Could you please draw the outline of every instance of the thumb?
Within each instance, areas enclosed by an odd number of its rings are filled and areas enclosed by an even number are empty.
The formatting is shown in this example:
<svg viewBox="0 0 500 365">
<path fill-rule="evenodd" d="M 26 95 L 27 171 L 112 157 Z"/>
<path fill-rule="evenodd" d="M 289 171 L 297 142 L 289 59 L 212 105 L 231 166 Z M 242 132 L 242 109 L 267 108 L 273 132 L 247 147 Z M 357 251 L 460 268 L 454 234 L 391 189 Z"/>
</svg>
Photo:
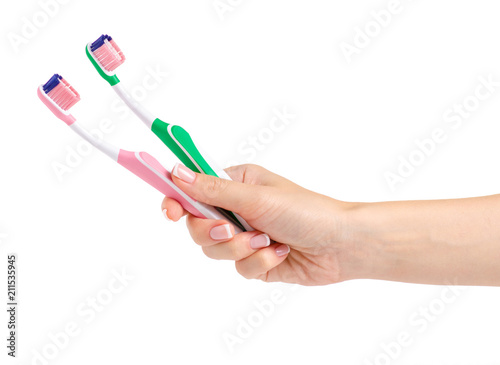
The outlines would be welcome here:
<svg viewBox="0 0 500 365">
<path fill-rule="evenodd" d="M 222 208 L 238 213 L 245 211 L 251 206 L 256 204 L 259 186 L 247 184 L 219 178 L 214 176 L 196 173 L 185 166 L 181 164 L 177 163 L 172 170 L 172 179 L 179 188 L 196 200 L 210 205 Z"/>
</svg>

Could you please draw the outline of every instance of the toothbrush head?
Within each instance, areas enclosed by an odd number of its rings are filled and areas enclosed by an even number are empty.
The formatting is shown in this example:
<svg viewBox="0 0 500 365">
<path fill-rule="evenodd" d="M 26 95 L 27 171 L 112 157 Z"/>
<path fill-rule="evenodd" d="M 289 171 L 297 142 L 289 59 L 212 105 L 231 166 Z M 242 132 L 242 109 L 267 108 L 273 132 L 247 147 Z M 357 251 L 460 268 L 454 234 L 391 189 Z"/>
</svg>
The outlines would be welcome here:
<svg viewBox="0 0 500 365">
<path fill-rule="evenodd" d="M 90 45 L 90 49 L 103 69 L 111 73 L 114 70 L 125 61 L 125 57 L 120 49 L 117 45 L 115 41 L 108 35 L 102 35 Z"/>
<path fill-rule="evenodd" d="M 80 100 L 80 96 L 76 90 L 59 74 L 55 74 L 44 84 L 39 86 L 37 93 L 42 102 L 60 119 L 69 125 L 73 124 L 75 122 L 75 118 L 67 111 Z"/>
<path fill-rule="evenodd" d="M 86 48 L 86 53 L 89 59 L 102 77 L 112 85 L 116 85 L 119 81 L 114 71 L 120 65 L 125 62 L 125 56 L 114 40 L 108 35 L 101 35 L 97 40 L 92 43 L 89 43 Z"/>
</svg>

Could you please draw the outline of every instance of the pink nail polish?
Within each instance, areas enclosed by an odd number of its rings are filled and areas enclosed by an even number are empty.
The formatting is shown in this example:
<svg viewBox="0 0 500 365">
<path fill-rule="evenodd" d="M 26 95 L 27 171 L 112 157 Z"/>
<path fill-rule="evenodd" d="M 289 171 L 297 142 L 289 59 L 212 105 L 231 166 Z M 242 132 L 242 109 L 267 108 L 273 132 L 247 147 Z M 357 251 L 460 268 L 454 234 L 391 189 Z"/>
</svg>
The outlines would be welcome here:
<svg viewBox="0 0 500 365">
<path fill-rule="evenodd" d="M 189 184 L 193 183 L 196 177 L 195 173 L 185 166 L 179 163 L 177 163 L 174 167 L 172 171 L 172 174 L 176 177 Z"/>
<path fill-rule="evenodd" d="M 167 212 L 168 214 L 167 209 L 163 209 L 163 214 L 167 221 L 171 222 L 174 221 L 169 218 Z"/>
<path fill-rule="evenodd" d="M 250 247 L 253 249 L 257 249 L 269 246 L 270 244 L 270 239 L 268 235 L 266 234 L 260 234 L 251 238 L 250 243 Z"/>
<path fill-rule="evenodd" d="M 279 246 L 275 249 L 277 256 L 281 257 L 287 255 L 290 251 L 290 247 L 287 245 L 283 244 Z"/>
<path fill-rule="evenodd" d="M 214 240 L 227 240 L 233 237 L 229 224 L 224 224 L 212 228 L 210 231 L 210 237 Z"/>
</svg>

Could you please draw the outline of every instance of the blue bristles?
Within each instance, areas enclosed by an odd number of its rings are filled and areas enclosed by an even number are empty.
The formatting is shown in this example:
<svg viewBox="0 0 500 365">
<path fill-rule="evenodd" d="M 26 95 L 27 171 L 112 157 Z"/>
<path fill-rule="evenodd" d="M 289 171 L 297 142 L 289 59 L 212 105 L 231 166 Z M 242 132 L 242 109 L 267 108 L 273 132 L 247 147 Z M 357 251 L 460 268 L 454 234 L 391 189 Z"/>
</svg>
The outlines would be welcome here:
<svg viewBox="0 0 500 365">
<path fill-rule="evenodd" d="M 62 76 L 58 74 L 54 74 L 43 87 L 43 91 L 47 94 L 59 84 L 61 82 L 58 80 L 62 79 Z"/>
<path fill-rule="evenodd" d="M 111 36 L 105 35 L 103 34 L 95 41 L 91 44 L 90 49 L 93 52 L 97 49 L 101 47 L 104 43 L 105 40 L 110 41 L 112 40 Z"/>
</svg>

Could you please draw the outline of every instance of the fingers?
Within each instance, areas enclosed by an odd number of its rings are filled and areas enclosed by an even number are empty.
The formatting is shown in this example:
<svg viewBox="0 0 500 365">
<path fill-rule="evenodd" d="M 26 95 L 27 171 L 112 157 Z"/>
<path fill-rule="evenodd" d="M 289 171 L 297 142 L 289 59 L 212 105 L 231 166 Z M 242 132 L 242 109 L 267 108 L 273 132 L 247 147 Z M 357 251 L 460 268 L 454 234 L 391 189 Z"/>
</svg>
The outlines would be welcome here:
<svg viewBox="0 0 500 365">
<path fill-rule="evenodd" d="M 267 235 L 256 232 L 244 232 L 237 235 L 229 241 L 220 243 L 214 245 L 201 247 L 203 250 L 206 256 L 213 259 L 222 260 L 229 260 L 238 261 L 248 257 L 258 251 L 260 248 L 269 246 L 270 240 Z M 259 243 L 256 247 L 255 243 Z"/>
<path fill-rule="evenodd" d="M 240 260 L 247 257 L 262 248 L 270 245 L 270 239 L 268 235 L 255 231 L 249 232 L 245 232 L 235 235 L 231 225 L 222 220 L 210 220 L 197 218 L 189 215 L 187 221 L 188 229 L 194 241 L 202 247 L 205 254 L 211 258 L 221 260 Z"/>
<path fill-rule="evenodd" d="M 188 214 L 187 219 L 187 227 L 194 241 L 201 246 L 205 254 L 212 259 L 225 260 L 234 260 L 238 272 L 244 277 L 248 279 L 258 279 L 267 280 L 267 273 L 274 268 L 281 264 L 287 257 L 290 251 L 289 246 L 282 244 L 272 244 L 268 235 L 257 231 L 243 232 L 235 235 L 233 226 L 223 220 L 215 220 L 198 218 Z M 163 212 L 167 219 L 177 221 L 186 213 L 178 202 L 169 198 L 165 198 L 162 204 Z"/>
<path fill-rule="evenodd" d="M 231 229 L 230 225 L 222 221 L 196 218 L 189 214 L 188 219 L 188 227 L 194 241 L 200 245 L 207 256 L 213 259 L 224 260 L 234 260 L 236 263 L 236 269 L 241 275 L 248 279 L 267 279 L 267 272 L 271 270 L 283 262 L 286 258 L 290 250 L 289 246 L 282 244 L 270 244 L 269 236 L 259 232 L 245 232 L 235 235 Z"/>
<path fill-rule="evenodd" d="M 281 189 L 296 188 L 295 184 L 256 165 L 243 165 L 232 167 L 226 170 L 228 174 L 234 181 L 222 179 L 213 176 L 195 173 L 181 164 L 177 164 L 172 171 L 172 181 L 194 199 L 201 202 L 226 209 L 240 214 L 245 211 L 246 220 L 253 216 L 258 217 L 258 209 L 265 205 L 269 211 L 269 205 L 273 200 L 273 193 L 277 188 Z M 201 246 L 207 256 L 214 259 L 232 260 L 236 261 L 236 270 L 247 279 L 257 278 L 267 280 L 268 272 L 282 263 L 287 258 L 290 251 L 289 246 L 282 244 L 271 244 L 270 238 L 265 234 L 255 231 L 242 233 L 235 235 L 233 226 L 223 220 L 200 219 L 188 214 L 187 225 L 190 233 L 194 241 Z M 167 219 L 176 221 L 186 214 L 181 205 L 173 199 L 165 198 L 162 204 L 162 209 Z"/>
<path fill-rule="evenodd" d="M 239 274 L 248 279 L 258 279 L 267 280 L 267 273 L 274 268 L 282 263 L 287 257 L 290 251 L 289 246 L 282 244 L 272 244 L 271 246 L 264 248 L 245 258 L 236 262 L 235 267 Z"/>
<path fill-rule="evenodd" d="M 161 207 L 164 217 L 169 221 L 174 221 L 176 222 L 183 216 L 188 213 L 183 209 L 182 205 L 175 200 L 171 198 L 165 197 L 163 201 L 162 202 Z"/>
<path fill-rule="evenodd" d="M 261 186 L 252 185 L 218 178 L 213 176 L 195 173 L 183 165 L 177 163 L 172 171 L 172 178 L 175 184 L 194 199 L 204 203 L 222 208 L 239 213 L 247 210 L 258 205 L 258 199 L 262 198 Z"/>
<path fill-rule="evenodd" d="M 230 176 L 233 181 L 241 182 L 246 184 L 281 187 L 288 186 L 297 186 L 294 183 L 276 174 L 271 172 L 264 168 L 258 165 L 250 164 L 244 164 L 242 165 L 232 166 L 225 169 L 226 173 Z"/>
<path fill-rule="evenodd" d="M 232 166 L 225 169 L 226 173 L 230 176 L 233 181 L 242 182 L 247 184 L 258 185 L 263 185 L 270 186 L 274 184 L 279 176 L 258 165 L 250 164 L 244 164 L 242 165 Z"/>
<path fill-rule="evenodd" d="M 234 236 L 234 227 L 224 220 L 217 220 L 197 218 L 192 215 L 188 215 L 186 223 L 189 232 L 193 240 L 200 246 L 210 246 L 219 243 L 231 240 Z"/>
<path fill-rule="evenodd" d="M 244 213 L 246 219 L 250 220 L 257 217 L 270 202 L 275 200 L 274 196 L 277 188 L 281 190 L 296 189 L 297 185 L 257 165 L 245 165 L 235 166 L 227 169 L 228 174 L 236 181 L 222 179 L 209 175 L 195 173 L 183 165 L 177 163 L 172 171 L 172 181 L 186 193 L 196 200 L 210 205 L 220 207 L 240 214 Z M 176 220 L 186 213 L 179 214 L 179 209 L 176 205 L 170 208 L 166 207 L 170 219 Z"/>
</svg>

